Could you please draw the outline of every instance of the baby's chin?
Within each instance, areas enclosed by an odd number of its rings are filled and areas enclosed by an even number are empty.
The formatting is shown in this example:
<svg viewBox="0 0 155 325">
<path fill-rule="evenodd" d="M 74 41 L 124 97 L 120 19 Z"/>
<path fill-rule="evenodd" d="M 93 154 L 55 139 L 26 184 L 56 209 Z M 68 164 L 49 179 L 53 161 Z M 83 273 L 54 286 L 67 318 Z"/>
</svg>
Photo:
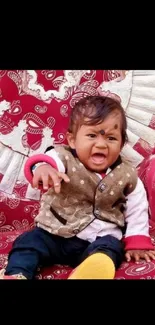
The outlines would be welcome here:
<svg viewBox="0 0 155 325">
<path fill-rule="evenodd" d="M 108 166 L 102 165 L 104 166 L 95 166 L 87 165 L 86 168 L 93 172 L 98 173 L 102 173 L 108 169 Z"/>
</svg>

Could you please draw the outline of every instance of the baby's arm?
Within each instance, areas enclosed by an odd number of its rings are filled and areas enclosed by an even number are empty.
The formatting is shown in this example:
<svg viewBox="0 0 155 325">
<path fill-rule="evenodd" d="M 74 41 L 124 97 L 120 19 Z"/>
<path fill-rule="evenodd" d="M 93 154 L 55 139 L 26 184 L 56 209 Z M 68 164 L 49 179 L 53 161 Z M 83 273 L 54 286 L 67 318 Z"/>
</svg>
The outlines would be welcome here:
<svg viewBox="0 0 155 325">
<path fill-rule="evenodd" d="M 68 177 L 65 173 L 65 167 L 63 164 L 54 148 L 52 148 L 52 149 L 46 152 L 45 154 L 35 155 L 29 158 L 28 159 L 25 165 L 24 171 L 26 177 L 31 184 L 33 188 L 42 188 L 42 185 L 44 190 L 47 190 L 49 186 L 54 186 L 55 192 L 58 193 L 60 192 L 62 178 L 65 182 L 69 182 L 69 178 Z"/>
<path fill-rule="evenodd" d="M 138 178 L 137 186 L 134 191 L 130 194 L 128 196 L 126 215 L 125 217 L 127 225 L 126 232 L 124 238 L 126 257 L 128 261 L 133 257 L 137 262 L 141 258 L 145 258 L 148 262 L 149 257 L 154 258 L 155 256 L 154 246 L 153 245 L 149 233 L 149 224 L 148 207 L 148 203 L 146 193 L 142 181 Z"/>
</svg>

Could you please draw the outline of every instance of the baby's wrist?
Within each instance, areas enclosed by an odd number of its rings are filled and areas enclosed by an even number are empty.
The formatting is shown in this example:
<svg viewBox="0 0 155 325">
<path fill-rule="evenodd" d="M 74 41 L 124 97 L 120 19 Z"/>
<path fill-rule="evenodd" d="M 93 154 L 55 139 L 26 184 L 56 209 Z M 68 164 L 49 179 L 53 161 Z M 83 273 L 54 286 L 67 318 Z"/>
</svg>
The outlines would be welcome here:
<svg viewBox="0 0 155 325">
<path fill-rule="evenodd" d="M 39 167 L 43 165 L 49 165 L 45 162 L 40 162 L 35 164 L 34 164 L 31 169 L 32 173 L 34 174 L 34 173 L 38 167 Z"/>
</svg>

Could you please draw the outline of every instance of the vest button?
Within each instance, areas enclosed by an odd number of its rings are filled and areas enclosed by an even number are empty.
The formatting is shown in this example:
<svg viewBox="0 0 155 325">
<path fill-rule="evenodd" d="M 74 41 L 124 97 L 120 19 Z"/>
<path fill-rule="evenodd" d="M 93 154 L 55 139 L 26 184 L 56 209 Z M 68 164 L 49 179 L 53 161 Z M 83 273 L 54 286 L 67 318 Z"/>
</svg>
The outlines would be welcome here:
<svg viewBox="0 0 155 325">
<path fill-rule="evenodd" d="M 102 183 L 99 187 L 100 192 L 103 192 L 105 188 L 105 185 L 103 184 Z"/>
<path fill-rule="evenodd" d="M 95 209 L 94 213 L 96 213 L 94 214 L 98 216 L 100 214 L 99 209 Z"/>
<path fill-rule="evenodd" d="M 79 233 L 79 230 L 78 229 L 74 229 L 73 232 L 75 235 Z"/>
</svg>

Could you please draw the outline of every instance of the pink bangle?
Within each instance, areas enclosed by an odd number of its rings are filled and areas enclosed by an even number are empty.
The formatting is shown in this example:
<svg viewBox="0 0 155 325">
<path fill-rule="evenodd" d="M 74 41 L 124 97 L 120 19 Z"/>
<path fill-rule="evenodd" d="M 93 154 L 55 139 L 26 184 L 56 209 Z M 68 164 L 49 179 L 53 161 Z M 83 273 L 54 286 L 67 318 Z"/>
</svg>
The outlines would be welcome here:
<svg viewBox="0 0 155 325">
<path fill-rule="evenodd" d="M 51 166 L 57 170 L 58 170 L 57 164 L 56 163 L 54 159 L 47 155 L 43 154 L 37 154 L 39 155 L 35 155 L 31 157 L 29 157 L 25 164 L 24 168 L 24 172 L 25 176 L 30 184 L 31 182 L 32 184 L 33 175 L 31 169 L 34 164 L 41 162 L 46 162 L 46 163 L 51 165 Z"/>
</svg>

